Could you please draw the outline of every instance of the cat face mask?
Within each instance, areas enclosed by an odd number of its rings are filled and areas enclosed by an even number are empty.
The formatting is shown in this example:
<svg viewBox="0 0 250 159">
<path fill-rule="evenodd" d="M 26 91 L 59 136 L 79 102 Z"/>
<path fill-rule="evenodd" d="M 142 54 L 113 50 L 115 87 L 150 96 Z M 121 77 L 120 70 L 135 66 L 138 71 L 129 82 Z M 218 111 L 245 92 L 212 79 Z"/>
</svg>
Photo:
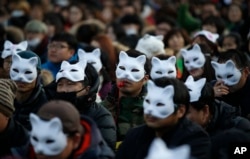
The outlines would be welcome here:
<svg viewBox="0 0 250 159">
<path fill-rule="evenodd" d="M 66 134 L 63 133 L 63 129 L 61 120 L 59 118 L 55 117 L 48 121 L 45 121 L 41 119 L 36 115 L 32 113 L 30 115 L 30 120 L 32 128 L 31 132 L 30 133 L 30 140 L 36 154 L 41 154 L 51 156 L 59 155 L 65 148 L 67 145 L 67 138 Z"/>
<path fill-rule="evenodd" d="M 28 83 L 32 83 L 37 77 L 38 73 L 37 71 L 38 57 L 33 57 L 29 59 L 21 58 L 18 54 L 14 54 L 12 57 L 12 64 L 10 70 L 10 76 L 13 81 L 16 81 Z"/>
<path fill-rule="evenodd" d="M 190 75 L 185 82 L 185 84 L 187 87 L 189 91 L 190 97 L 190 102 L 194 102 L 198 101 L 201 95 L 201 91 L 204 86 L 206 82 L 206 78 L 202 78 L 196 81 L 194 81 L 194 78 Z"/>
<path fill-rule="evenodd" d="M 211 62 L 212 66 L 215 70 L 216 79 L 218 80 L 222 80 L 226 86 L 232 86 L 238 83 L 242 75 L 240 70 L 236 68 L 236 67 L 233 61 L 231 60 L 229 60 L 225 63 L 221 64 L 214 61 Z"/>
<path fill-rule="evenodd" d="M 14 44 L 11 42 L 7 40 L 6 40 L 4 44 L 4 47 L 1 57 L 4 59 L 9 56 L 13 55 L 19 52 L 24 51 L 27 49 L 28 45 L 27 41 L 23 41 L 18 44 Z"/>
<path fill-rule="evenodd" d="M 62 62 L 61 67 L 59 71 L 56 76 L 56 81 L 57 83 L 59 79 L 64 78 L 65 78 L 71 81 L 76 82 L 83 81 L 85 77 L 85 69 L 87 64 L 85 60 L 82 60 L 75 64 L 70 64 L 69 62 L 65 61 Z"/>
<path fill-rule="evenodd" d="M 182 57 L 183 55 L 184 60 L 184 64 L 187 70 L 190 71 L 194 69 L 196 69 L 200 68 L 204 66 L 206 60 L 204 54 L 202 53 L 200 48 L 198 44 L 195 44 L 191 50 L 181 49 L 181 52 L 180 50 Z"/>
<path fill-rule="evenodd" d="M 116 77 L 119 79 L 128 79 L 132 81 L 137 82 L 144 78 L 145 73 L 144 66 L 144 65 L 146 61 L 146 56 L 144 55 L 139 56 L 135 58 L 133 57 L 129 57 L 126 52 L 122 51 L 121 51 L 119 55 L 119 63 L 116 69 Z"/>
<path fill-rule="evenodd" d="M 100 57 L 101 59 L 101 53 L 100 49 L 96 49 L 91 52 L 85 52 L 84 50 L 80 49 L 78 51 L 78 56 L 80 61 L 84 60 L 88 62 L 87 63 L 93 64 L 92 65 L 96 70 L 99 73 L 102 67 L 102 63 Z"/>
<path fill-rule="evenodd" d="M 152 115 L 153 117 L 162 118 L 160 119 L 166 118 L 171 115 L 174 111 L 175 109 L 175 105 L 173 101 L 174 91 L 174 89 L 172 85 L 167 86 L 164 88 L 159 87 L 155 85 L 153 81 L 149 80 L 147 84 L 147 88 L 148 92 L 144 100 L 143 105 L 144 110 L 144 114 L 148 115 Z"/>
<path fill-rule="evenodd" d="M 176 78 L 177 74 L 175 65 L 176 63 L 176 57 L 174 56 L 172 56 L 166 60 L 160 60 L 159 58 L 155 57 L 153 57 L 151 61 L 152 67 L 150 74 L 151 78 L 154 79 L 162 77 Z"/>
<path fill-rule="evenodd" d="M 186 145 L 179 146 L 175 148 L 169 149 L 161 138 L 155 138 L 151 144 L 151 145 L 149 149 L 147 157 L 144 159 L 189 159 L 190 157 L 190 146 Z"/>
</svg>

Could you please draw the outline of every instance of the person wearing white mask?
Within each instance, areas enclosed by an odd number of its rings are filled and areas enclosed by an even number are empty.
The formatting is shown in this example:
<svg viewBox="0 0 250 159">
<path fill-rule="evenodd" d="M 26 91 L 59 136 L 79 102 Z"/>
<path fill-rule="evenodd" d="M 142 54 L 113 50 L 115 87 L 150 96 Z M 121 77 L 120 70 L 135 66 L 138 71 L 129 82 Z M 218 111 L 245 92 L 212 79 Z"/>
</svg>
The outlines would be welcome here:
<svg viewBox="0 0 250 159">
<path fill-rule="evenodd" d="M 29 49 L 36 53 L 40 58 L 42 64 L 46 62 L 46 55 L 48 42 L 49 42 L 47 34 L 48 29 L 46 25 L 46 24 L 41 21 L 37 20 L 30 20 L 26 25 L 24 29 L 26 38 L 27 42 L 28 40 L 28 45 Z"/>
</svg>

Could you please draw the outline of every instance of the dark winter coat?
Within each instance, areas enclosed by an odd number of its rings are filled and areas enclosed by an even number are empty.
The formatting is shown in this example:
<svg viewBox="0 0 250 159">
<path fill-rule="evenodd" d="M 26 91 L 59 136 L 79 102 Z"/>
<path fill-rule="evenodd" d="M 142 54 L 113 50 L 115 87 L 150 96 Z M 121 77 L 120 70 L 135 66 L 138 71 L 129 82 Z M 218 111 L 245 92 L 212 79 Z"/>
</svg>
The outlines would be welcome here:
<svg viewBox="0 0 250 159">
<path fill-rule="evenodd" d="M 210 140 L 208 135 L 201 127 L 185 118 L 182 120 L 180 120 L 178 124 L 170 131 L 162 136 L 162 138 L 170 149 L 185 144 L 190 145 L 191 149 L 191 153 L 192 157 L 199 159 L 208 159 L 211 145 Z M 153 140 L 156 136 L 154 130 L 146 125 L 144 125 L 131 129 L 128 133 L 125 139 L 122 143 L 117 153 L 116 159 L 143 159 L 147 156 L 150 145 Z"/>
<path fill-rule="evenodd" d="M 15 150 L 25 146 L 29 143 L 29 136 L 28 132 L 22 125 L 15 121 L 14 120 L 13 118 L 10 118 L 8 124 L 6 128 L 3 132 L 0 133 L 0 158 L 7 155 L 8 156 L 14 156 L 15 154 Z"/>
<path fill-rule="evenodd" d="M 22 103 L 20 103 L 15 99 L 14 103 L 15 109 L 14 115 L 14 119 L 24 126 L 26 129 L 31 130 L 31 125 L 29 121 L 29 114 L 32 113 L 37 113 L 37 112 L 43 104 L 44 104 L 48 101 L 45 93 L 41 85 L 38 85 L 33 91 L 33 92 L 29 98 L 28 99 L 28 100 Z"/>
</svg>

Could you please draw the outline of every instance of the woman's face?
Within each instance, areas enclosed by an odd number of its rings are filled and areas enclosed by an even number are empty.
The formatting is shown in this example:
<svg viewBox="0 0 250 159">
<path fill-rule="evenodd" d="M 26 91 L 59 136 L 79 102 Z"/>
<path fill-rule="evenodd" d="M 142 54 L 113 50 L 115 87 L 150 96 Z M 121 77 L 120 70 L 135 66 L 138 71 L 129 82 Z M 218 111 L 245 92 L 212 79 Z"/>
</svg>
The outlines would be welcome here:
<svg viewBox="0 0 250 159">
<path fill-rule="evenodd" d="M 178 33 L 174 35 L 168 40 L 168 46 L 176 52 L 181 51 L 179 50 L 185 46 L 185 42 L 183 36 L 179 33 Z"/>
<path fill-rule="evenodd" d="M 83 16 L 83 14 L 81 10 L 79 8 L 75 6 L 71 6 L 69 10 L 69 20 L 71 24 L 74 24 L 81 21 Z"/>
<path fill-rule="evenodd" d="M 229 8 L 228 13 L 228 17 L 229 21 L 234 23 L 239 22 L 242 18 L 242 11 L 240 7 L 236 5 L 231 5 Z"/>
<path fill-rule="evenodd" d="M 228 37 L 224 38 L 224 39 L 222 43 L 222 46 L 223 50 L 236 49 L 237 49 L 237 45 L 234 38 L 232 37 Z"/>
</svg>

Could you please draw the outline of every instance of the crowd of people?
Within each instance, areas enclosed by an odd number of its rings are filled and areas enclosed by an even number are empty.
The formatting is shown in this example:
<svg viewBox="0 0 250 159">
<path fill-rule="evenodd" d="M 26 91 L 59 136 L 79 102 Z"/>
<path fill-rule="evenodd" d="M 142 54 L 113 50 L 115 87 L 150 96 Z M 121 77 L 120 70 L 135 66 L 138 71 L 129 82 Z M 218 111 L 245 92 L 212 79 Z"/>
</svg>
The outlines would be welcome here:
<svg viewBox="0 0 250 159">
<path fill-rule="evenodd" d="M 3 0 L 0 3 L 0 158 L 27 159 L 161 159 L 229 159 L 232 152 L 232 145 L 250 143 L 250 6 L 250 2 L 245 0 L 111 0 Z"/>
</svg>

